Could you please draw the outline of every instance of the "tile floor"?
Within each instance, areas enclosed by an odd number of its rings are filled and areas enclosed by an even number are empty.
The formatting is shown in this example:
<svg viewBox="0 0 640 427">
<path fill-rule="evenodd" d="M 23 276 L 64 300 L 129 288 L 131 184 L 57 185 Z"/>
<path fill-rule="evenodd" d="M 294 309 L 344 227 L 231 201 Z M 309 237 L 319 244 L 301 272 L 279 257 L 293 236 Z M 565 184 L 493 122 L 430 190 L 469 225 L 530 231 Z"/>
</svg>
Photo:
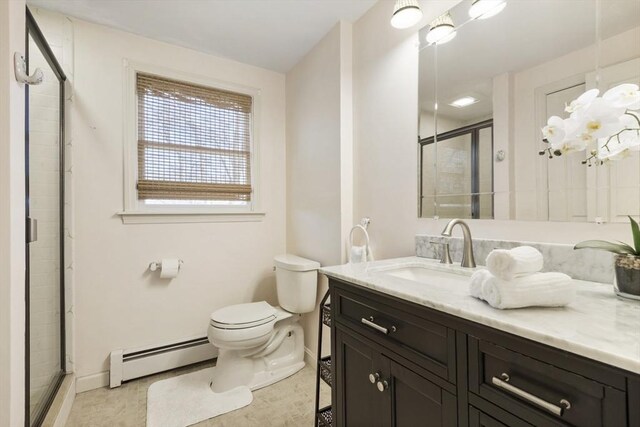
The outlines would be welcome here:
<svg viewBox="0 0 640 427">
<path fill-rule="evenodd" d="M 310 427 L 314 425 L 315 367 L 307 366 L 291 377 L 270 386 L 254 392 L 254 399 L 250 406 L 195 424 L 200 427 L 267 427 Z M 211 366 L 206 363 L 152 376 L 129 382 L 116 389 L 103 388 L 83 393 L 77 395 L 66 427 L 99 427 L 104 426 L 141 427 L 145 426 L 147 389 L 153 382 Z M 321 384 L 321 406 L 330 403 L 330 391 L 326 384 Z"/>
</svg>

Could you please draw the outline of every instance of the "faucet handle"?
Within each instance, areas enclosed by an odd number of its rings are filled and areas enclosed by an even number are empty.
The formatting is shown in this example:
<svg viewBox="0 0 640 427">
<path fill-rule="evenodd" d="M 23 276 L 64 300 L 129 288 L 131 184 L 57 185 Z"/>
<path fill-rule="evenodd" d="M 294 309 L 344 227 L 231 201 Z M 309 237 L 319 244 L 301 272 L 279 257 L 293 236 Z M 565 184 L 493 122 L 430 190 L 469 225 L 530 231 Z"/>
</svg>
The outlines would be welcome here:
<svg viewBox="0 0 640 427">
<path fill-rule="evenodd" d="M 442 251 L 440 263 L 443 264 L 453 264 L 453 262 L 450 255 L 449 244 L 448 242 L 444 242 L 439 244 L 443 245 L 442 246 Z"/>
</svg>

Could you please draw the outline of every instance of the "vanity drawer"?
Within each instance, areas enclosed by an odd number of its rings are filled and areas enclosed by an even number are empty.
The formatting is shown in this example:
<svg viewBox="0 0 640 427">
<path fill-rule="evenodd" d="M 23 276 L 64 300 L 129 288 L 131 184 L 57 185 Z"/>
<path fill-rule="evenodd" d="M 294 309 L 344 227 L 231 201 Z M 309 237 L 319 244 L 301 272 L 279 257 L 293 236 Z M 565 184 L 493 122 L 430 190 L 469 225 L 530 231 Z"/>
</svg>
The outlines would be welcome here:
<svg viewBox="0 0 640 427">
<path fill-rule="evenodd" d="M 341 289 L 333 288 L 337 291 L 332 296 L 332 306 L 335 310 L 332 314 L 337 320 L 368 337 L 388 347 L 400 355 L 450 382 L 455 384 L 455 331 L 440 324 L 412 314 L 402 310 L 402 303 L 384 297 L 376 298 L 370 298 Z"/>
<path fill-rule="evenodd" d="M 498 409 L 494 409 L 491 413 L 491 415 L 472 406 L 469 406 L 469 427 L 533 427 L 532 425 L 510 414 L 502 412 Z M 501 413 L 499 416 L 496 412 Z"/>
<path fill-rule="evenodd" d="M 469 337 L 469 390 L 534 425 L 545 425 L 604 426 L 619 427 L 627 425 L 626 412 L 626 397 L 624 392 L 599 382 L 489 342 Z"/>
</svg>

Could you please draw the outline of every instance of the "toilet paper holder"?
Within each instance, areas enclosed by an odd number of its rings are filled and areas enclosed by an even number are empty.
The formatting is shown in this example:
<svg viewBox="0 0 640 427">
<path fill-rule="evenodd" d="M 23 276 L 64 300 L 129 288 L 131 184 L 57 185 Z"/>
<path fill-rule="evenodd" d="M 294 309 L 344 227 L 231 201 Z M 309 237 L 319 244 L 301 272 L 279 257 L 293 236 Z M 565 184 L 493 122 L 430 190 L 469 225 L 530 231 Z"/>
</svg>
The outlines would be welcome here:
<svg viewBox="0 0 640 427">
<path fill-rule="evenodd" d="M 161 269 L 162 263 L 162 261 L 154 261 L 149 264 L 149 270 L 153 272 L 158 271 L 156 270 Z M 178 260 L 179 264 L 179 268 L 181 268 L 184 262 L 180 259 Z"/>
</svg>

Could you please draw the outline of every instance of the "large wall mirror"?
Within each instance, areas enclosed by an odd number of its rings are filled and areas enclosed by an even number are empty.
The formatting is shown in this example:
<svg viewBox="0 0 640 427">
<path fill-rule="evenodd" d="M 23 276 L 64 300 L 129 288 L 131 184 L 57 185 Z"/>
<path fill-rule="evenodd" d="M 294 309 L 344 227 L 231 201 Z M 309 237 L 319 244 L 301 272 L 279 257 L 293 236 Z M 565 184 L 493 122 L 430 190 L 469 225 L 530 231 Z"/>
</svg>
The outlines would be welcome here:
<svg viewBox="0 0 640 427">
<path fill-rule="evenodd" d="M 590 150 L 566 153 L 549 158 L 549 142 L 544 142 L 542 130 L 551 116 L 569 117 L 566 106 L 589 89 L 598 88 L 601 94 L 623 83 L 640 84 L 640 0 L 464 0 L 420 31 L 419 132 L 419 217 L 429 217 L 588 222 L 626 222 L 627 215 L 640 216 L 640 147 L 634 147 L 608 160 L 589 161 Z M 479 19 L 469 17 L 488 4 L 498 7 Z"/>
</svg>

